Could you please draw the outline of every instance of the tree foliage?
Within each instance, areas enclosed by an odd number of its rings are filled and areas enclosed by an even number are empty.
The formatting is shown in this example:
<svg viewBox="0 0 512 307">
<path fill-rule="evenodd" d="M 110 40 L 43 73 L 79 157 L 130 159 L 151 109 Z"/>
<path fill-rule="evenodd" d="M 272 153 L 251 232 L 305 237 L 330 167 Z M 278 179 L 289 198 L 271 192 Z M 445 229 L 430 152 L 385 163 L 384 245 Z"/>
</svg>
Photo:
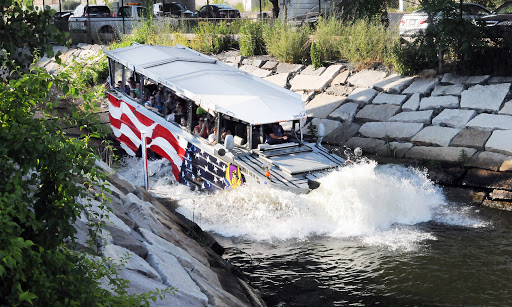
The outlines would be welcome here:
<svg viewBox="0 0 512 307">
<path fill-rule="evenodd" d="M 367 20 L 380 19 L 382 14 L 386 10 L 387 4 L 387 0 L 361 0 L 357 1 L 341 1 L 338 6 L 337 10 L 339 10 L 344 18 L 350 20 L 369 19 Z"/>
<path fill-rule="evenodd" d="M 68 138 L 61 128 L 83 122 L 83 114 L 75 110 L 67 117 L 56 116 L 55 109 L 61 100 L 73 100 L 79 97 L 87 102 L 86 106 L 94 105 L 95 94 L 83 92 L 86 81 L 97 82 L 95 75 L 85 74 L 83 68 L 78 74 L 72 69 L 53 77 L 41 69 L 15 68 L 38 52 L 54 53 L 49 42 L 54 39 L 49 10 L 36 11 L 24 10 L 18 2 L 0 0 L 0 48 L 4 48 L 2 66 L 10 65 L 11 73 L 9 78 L 0 80 L 0 164 L 0 248 L 0 306 L 14 306 L 25 305 L 48 306 L 72 305 L 76 306 L 149 305 L 150 300 L 155 300 L 171 290 L 158 291 L 129 296 L 126 290 L 129 282 L 118 277 L 119 264 L 114 264 L 111 260 L 75 251 L 76 223 L 80 222 L 83 213 L 89 216 L 81 222 L 87 224 L 91 241 L 95 243 L 95 237 L 104 218 L 102 213 L 92 213 L 90 198 L 95 198 L 106 203 L 102 184 L 104 176 L 96 166 L 93 151 L 88 145 L 89 137 Z M 24 47 L 31 52 L 26 58 L 16 57 L 19 47 Z"/>
<path fill-rule="evenodd" d="M 162 293 L 127 296 L 126 292 L 127 282 L 116 277 L 117 268 L 104 259 L 95 260 L 91 256 L 73 251 L 76 232 L 74 224 L 90 205 L 80 199 L 95 197 L 102 199 L 102 194 L 91 195 L 89 189 L 94 185 L 98 185 L 103 176 L 95 165 L 95 158 L 87 143 L 87 139 L 74 139 L 66 137 L 61 128 L 62 123 L 52 118 L 54 104 L 50 98 L 50 89 L 57 90 L 69 97 L 77 93 L 72 84 L 58 77 L 54 77 L 40 71 L 33 71 L 29 74 L 20 74 L 19 78 L 0 83 L 0 141 L 2 145 L 0 149 L 0 236 L 0 305 L 16 305 L 30 303 L 37 305 L 97 305 L 147 301 Z M 108 291 L 101 286 L 102 278 L 114 292 Z M 36 111 L 44 114 L 47 119 L 33 118 Z M 101 220 L 102 216 L 95 216 L 96 220 Z"/>
<path fill-rule="evenodd" d="M 474 68 L 478 66 L 479 61 L 477 61 L 489 46 L 486 45 L 485 34 L 486 36 L 485 27 L 461 16 L 460 11 L 460 7 L 461 3 L 450 0 L 422 0 L 421 5 L 429 17 L 429 27 L 423 32 L 417 35 L 412 42 L 406 42 L 399 48 L 398 57 L 404 73 L 416 73 L 421 70 L 427 68 L 437 68 L 440 72 L 444 69 L 446 60 L 455 70 L 467 70 L 463 73 L 472 73 L 467 68 Z"/>
<path fill-rule="evenodd" d="M 46 54 L 50 57 L 54 56 L 54 52 L 52 47 L 51 42 L 56 42 L 60 44 L 65 44 L 65 35 L 58 31 L 57 27 L 52 22 L 52 15 L 56 12 L 48 7 L 42 10 L 36 11 L 32 5 L 26 6 L 20 0 L 0 0 L 0 52 L 0 62 L 2 63 L 7 59 L 6 65 L 11 69 L 18 66 L 25 67 L 32 62 L 35 54 Z"/>
</svg>

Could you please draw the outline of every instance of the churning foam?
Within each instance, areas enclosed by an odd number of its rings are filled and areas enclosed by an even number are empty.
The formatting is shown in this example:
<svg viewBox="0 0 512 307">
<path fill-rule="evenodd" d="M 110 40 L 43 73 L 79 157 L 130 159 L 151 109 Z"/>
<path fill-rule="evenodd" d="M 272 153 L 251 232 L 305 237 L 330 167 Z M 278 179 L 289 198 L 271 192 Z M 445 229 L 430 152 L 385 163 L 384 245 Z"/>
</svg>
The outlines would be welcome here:
<svg viewBox="0 0 512 307">
<path fill-rule="evenodd" d="M 408 226 L 432 220 L 445 223 L 470 226 L 479 222 L 464 217 L 460 212 L 454 212 L 445 206 L 446 202 L 442 190 L 427 178 L 426 174 L 416 169 L 395 165 L 378 166 L 375 162 L 360 162 L 330 173 L 320 180 L 321 186 L 305 196 L 266 187 L 246 185 L 234 190 L 230 189 L 213 194 L 207 194 L 191 191 L 185 186 L 173 183 L 170 164 L 163 159 L 149 162 L 150 184 L 151 192 L 177 200 L 180 206 L 178 211 L 198 223 L 203 230 L 215 232 L 226 237 L 243 237 L 251 240 L 262 241 L 297 239 L 306 239 L 311 236 L 350 237 L 362 237 L 366 244 L 397 246 L 407 245 L 411 242 L 435 239 L 430 233 Z M 120 168 L 119 173 L 135 184 L 142 185 L 143 181 L 141 159 L 129 158 L 125 167 Z"/>
</svg>

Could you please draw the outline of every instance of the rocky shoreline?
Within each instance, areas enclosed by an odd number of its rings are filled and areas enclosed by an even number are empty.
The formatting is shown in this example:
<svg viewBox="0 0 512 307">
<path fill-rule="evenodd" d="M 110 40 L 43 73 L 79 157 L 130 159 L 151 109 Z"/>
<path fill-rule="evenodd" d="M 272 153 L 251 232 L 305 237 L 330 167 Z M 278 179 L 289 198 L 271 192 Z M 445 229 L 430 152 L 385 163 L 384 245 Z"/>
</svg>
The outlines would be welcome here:
<svg viewBox="0 0 512 307">
<path fill-rule="evenodd" d="M 176 290 L 174 294 L 167 294 L 163 300 L 155 302 L 152 306 L 266 306 L 258 292 L 252 288 L 244 274 L 221 257 L 224 250 L 210 235 L 202 231 L 199 226 L 174 211 L 175 204 L 164 199 L 157 199 L 140 187 L 133 185 L 120 176 L 115 174 L 104 162 L 97 162 L 107 175 L 106 187 L 111 190 L 105 195 L 112 200 L 105 205 L 113 211 L 108 213 L 101 209 L 102 203 L 96 200 L 89 200 L 94 212 L 107 215 L 100 239 L 95 247 L 100 255 L 111 258 L 114 262 L 119 263 L 128 256 L 128 260 L 120 273 L 120 277 L 130 281 L 128 293 L 139 293 L 172 287 Z M 90 238 L 86 216 L 82 215 L 81 219 L 76 222 L 78 249 L 86 252 L 90 249 L 88 242 Z"/>
</svg>

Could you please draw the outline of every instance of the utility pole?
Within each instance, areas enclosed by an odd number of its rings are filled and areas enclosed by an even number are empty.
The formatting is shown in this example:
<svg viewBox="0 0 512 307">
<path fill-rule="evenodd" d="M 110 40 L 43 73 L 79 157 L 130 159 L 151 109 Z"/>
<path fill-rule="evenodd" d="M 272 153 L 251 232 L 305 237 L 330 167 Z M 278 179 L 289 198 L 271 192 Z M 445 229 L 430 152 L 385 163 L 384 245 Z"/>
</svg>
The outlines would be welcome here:
<svg viewBox="0 0 512 307">
<path fill-rule="evenodd" d="M 400 12 L 404 12 L 404 0 L 399 0 L 399 10 Z"/>
</svg>

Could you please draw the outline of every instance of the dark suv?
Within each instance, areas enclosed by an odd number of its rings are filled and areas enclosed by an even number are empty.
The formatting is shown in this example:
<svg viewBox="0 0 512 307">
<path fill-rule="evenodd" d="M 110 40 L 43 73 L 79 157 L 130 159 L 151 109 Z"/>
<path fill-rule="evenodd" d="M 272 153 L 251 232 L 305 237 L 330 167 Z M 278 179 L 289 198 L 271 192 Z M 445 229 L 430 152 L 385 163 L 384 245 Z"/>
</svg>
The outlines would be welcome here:
<svg viewBox="0 0 512 307">
<path fill-rule="evenodd" d="M 197 16 L 201 18 L 229 18 L 227 19 L 236 18 L 240 18 L 241 16 L 240 11 L 234 7 L 224 4 L 212 4 L 210 5 L 206 5 L 200 8 L 197 12 Z"/>
</svg>

